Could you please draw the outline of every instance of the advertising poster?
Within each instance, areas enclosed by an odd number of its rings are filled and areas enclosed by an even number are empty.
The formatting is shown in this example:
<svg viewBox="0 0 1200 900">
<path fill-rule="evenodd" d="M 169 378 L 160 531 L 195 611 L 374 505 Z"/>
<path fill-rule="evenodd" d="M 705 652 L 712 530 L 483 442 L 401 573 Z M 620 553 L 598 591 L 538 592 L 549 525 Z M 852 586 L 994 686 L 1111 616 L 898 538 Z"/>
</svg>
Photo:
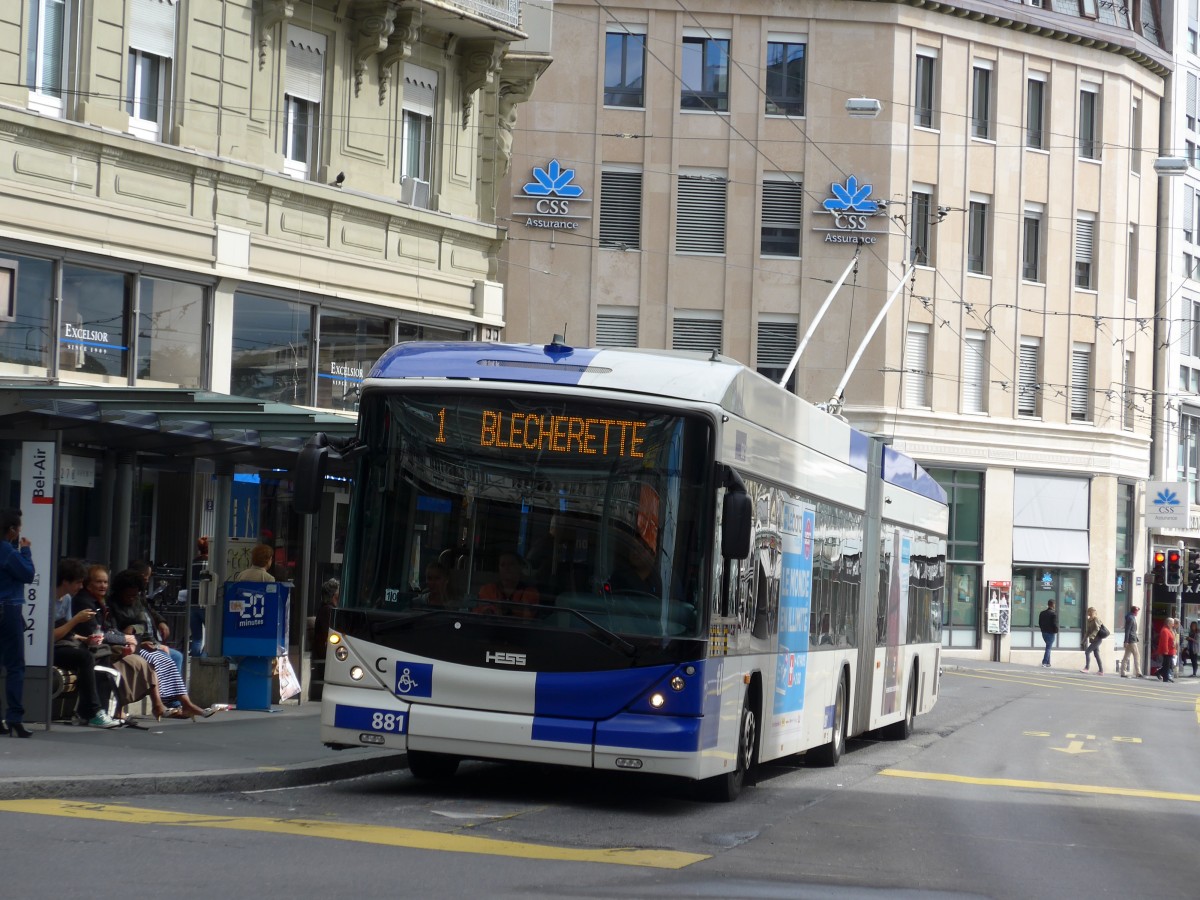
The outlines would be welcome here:
<svg viewBox="0 0 1200 900">
<path fill-rule="evenodd" d="M 19 508 L 22 513 L 22 536 L 30 541 L 32 558 L 36 575 L 33 583 L 26 586 L 24 610 L 26 626 L 25 662 L 27 666 L 46 666 L 48 662 L 48 649 L 52 619 L 54 581 L 51 559 L 56 471 L 56 450 L 54 442 L 24 442 L 22 454 L 21 483 Z"/>
<path fill-rule="evenodd" d="M 812 592 L 815 510 L 795 504 L 784 503 L 782 540 L 783 546 L 780 597 L 779 643 L 774 693 L 773 714 L 781 738 L 799 734 L 801 724 L 800 712 L 803 708 Z"/>
<path fill-rule="evenodd" d="M 988 581 L 987 632 L 991 634 L 1006 634 L 1010 632 L 1011 612 L 1011 581 Z"/>
</svg>

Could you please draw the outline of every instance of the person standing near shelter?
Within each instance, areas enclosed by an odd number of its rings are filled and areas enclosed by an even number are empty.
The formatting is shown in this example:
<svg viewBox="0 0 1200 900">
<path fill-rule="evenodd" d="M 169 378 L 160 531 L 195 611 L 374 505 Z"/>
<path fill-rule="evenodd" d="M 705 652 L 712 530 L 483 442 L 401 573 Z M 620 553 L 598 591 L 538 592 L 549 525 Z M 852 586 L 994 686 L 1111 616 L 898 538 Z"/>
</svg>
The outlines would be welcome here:
<svg viewBox="0 0 1200 900">
<path fill-rule="evenodd" d="M 1175 632 L 1175 619 L 1167 618 L 1159 632 L 1156 650 L 1160 655 L 1159 678 L 1166 683 L 1174 682 L 1175 661 L 1178 648 Z"/>
<path fill-rule="evenodd" d="M 273 560 L 274 550 L 269 545 L 260 543 L 254 546 L 251 551 L 251 566 L 244 569 L 235 577 L 234 581 L 265 582 L 276 582 L 275 578 L 268 570 Z"/>
<path fill-rule="evenodd" d="M 1182 659 L 1186 662 L 1190 661 L 1192 668 L 1191 677 L 1196 677 L 1200 662 L 1200 621 L 1194 620 L 1191 624 L 1185 639 L 1185 647 Z"/>
<path fill-rule="evenodd" d="M 1047 600 L 1047 608 L 1043 610 L 1039 617 L 1039 626 L 1045 645 L 1045 650 L 1041 666 L 1046 667 L 1051 667 L 1051 650 L 1059 630 L 1054 600 Z"/>
<path fill-rule="evenodd" d="M 1137 616 L 1140 607 L 1133 606 L 1127 614 L 1124 623 L 1124 651 L 1120 666 L 1120 674 L 1123 678 L 1128 677 L 1129 667 L 1132 660 L 1135 679 L 1143 677 L 1140 664 L 1139 651 L 1138 623 Z"/>
<path fill-rule="evenodd" d="M 25 648 L 24 585 L 32 583 L 35 577 L 30 541 L 21 536 L 22 511 L 14 509 L 0 510 L 0 530 L 3 534 L 0 544 L 0 661 L 5 669 L 5 720 L 0 729 L 0 734 L 29 739 L 33 734 L 23 726 L 23 691 L 25 676 Z"/>
</svg>

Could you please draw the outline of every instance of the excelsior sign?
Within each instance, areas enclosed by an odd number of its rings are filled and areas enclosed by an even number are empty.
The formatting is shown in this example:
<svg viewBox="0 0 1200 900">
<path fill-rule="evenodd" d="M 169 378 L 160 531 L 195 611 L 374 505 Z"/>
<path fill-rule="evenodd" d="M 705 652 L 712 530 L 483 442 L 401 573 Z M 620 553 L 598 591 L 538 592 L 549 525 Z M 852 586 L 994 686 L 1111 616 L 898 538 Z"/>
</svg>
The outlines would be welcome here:
<svg viewBox="0 0 1200 900">
<path fill-rule="evenodd" d="M 527 212 L 514 211 L 514 219 L 523 214 L 526 227 L 555 230 L 577 231 L 582 221 L 590 220 L 590 215 L 581 215 L 577 213 L 581 204 L 591 204 L 591 200 L 583 197 L 583 188 L 573 182 L 576 170 L 563 168 L 555 158 L 544 167 L 534 167 L 532 171 L 533 180 L 524 185 L 520 194 L 515 195 L 514 199 L 530 204 L 532 208 Z"/>
</svg>

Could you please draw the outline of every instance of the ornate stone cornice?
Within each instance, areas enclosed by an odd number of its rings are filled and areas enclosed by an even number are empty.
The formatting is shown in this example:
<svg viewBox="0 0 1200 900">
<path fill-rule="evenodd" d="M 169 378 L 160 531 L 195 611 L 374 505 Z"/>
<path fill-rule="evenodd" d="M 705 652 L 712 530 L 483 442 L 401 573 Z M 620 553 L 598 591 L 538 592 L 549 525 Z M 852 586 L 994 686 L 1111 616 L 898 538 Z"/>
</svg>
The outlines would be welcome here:
<svg viewBox="0 0 1200 900">
<path fill-rule="evenodd" d="M 507 46 L 504 42 L 484 39 L 459 42 L 458 48 L 460 55 L 460 70 L 462 82 L 462 125 L 464 129 L 468 126 L 474 95 L 480 88 L 492 84 L 500 67 L 502 58 Z"/>
<path fill-rule="evenodd" d="M 259 54 L 259 70 L 265 69 L 267 54 L 272 42 L 274 30 L 277 25 L 291 19 L 294 14 L 295 0 L 262 0 L 262 9 L 259 24 L 258 34 Z"/>
<path fill-rule="evenodd" d="M 353 53 L 354 83 L 354 93 L 356 97 L 360 94 L 362 85 L 370 59 L 384 51 L 389 46 L 389 39 L 393 32 L 394 24 L 399 8 L 398 0 L 361 0 L 354 8 L 353 14 L 357 29 Z"/>
<path fill-rule="evenodd" d="M 386 100 L 394 67 L 411 56 L 414 45 L 419 41 L 421 34 L 422 10 L 418 7 L 410 7 L 406 6 L 399 9 L 395 17 L 393 30 L 388 40 L 386 49 L 379 55 L 379 101 L 381 106 Z"/>
<path fill-rule="evenodd" d="M 498 114 L 497 149 L 500 159 L 500 177 L 507 175 L 511 164 L 513 133 L 518 116 L 517 107 L 530 99 L 538 78 L 551 65 L 552 59 L 549 55 L 506 55 L 503 60 L 498 93 Z"/>
</svg>

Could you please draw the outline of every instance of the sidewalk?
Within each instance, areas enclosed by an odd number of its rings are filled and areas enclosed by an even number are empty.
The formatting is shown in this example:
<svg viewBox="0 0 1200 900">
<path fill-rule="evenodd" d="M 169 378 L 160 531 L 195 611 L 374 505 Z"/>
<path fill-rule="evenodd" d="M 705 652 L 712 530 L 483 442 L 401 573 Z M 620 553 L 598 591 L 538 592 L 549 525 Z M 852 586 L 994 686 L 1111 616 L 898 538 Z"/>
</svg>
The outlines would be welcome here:
<svg viewBox="0 0 1200 900">
<path fill-rule="evenodd" d="M 335 752 L 323 746 L 319 737 L 320 702 L 275 706 L 272 712 L 224 710 L 207 719 L 154 721 L 153 717 L 137 717 L 140 728 L 97 729 L 56 723 L 48 733 L 42 725 L 31 725 L 32 739 L 22 739 L 0 736 L 0 800 L 150 794 L 166 794 L 256 790 L 317 783 L 402 768 L 407 761 L 403 753 L 363 748 Z"/>
</svg>

